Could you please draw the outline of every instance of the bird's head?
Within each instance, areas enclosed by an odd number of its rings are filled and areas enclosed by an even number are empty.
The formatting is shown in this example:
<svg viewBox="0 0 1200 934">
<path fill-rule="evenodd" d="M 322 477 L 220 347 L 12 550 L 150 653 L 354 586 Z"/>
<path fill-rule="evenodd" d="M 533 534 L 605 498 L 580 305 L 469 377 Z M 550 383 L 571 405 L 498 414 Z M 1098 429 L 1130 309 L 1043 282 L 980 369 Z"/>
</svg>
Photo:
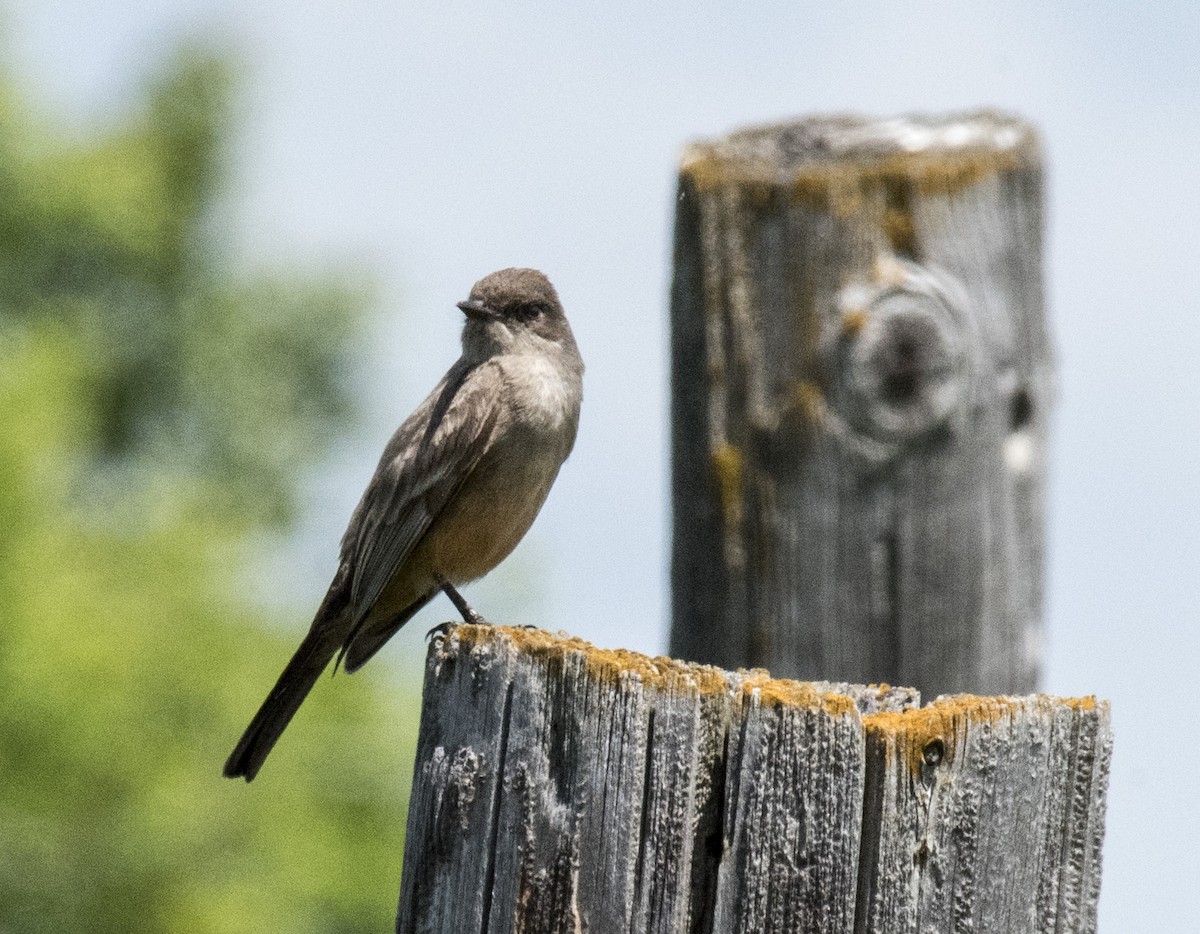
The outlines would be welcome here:
<svg viewBox="0 0 1200 934">
<path fill-rule="evenodd" d="M 574 339 L 556 291 L 546 276 L 538 270 L 527 268 L 506 268 L 490 274 L 475 284 L 467 300 L 457 303 L 467 317 L 463 338 L 464 347 L 477 343 L 492 344 L 501 351 L 516 351 L 528 344 L 531 348 L 545 342 L 558 346 L 575 348 Z"/>
</svg>

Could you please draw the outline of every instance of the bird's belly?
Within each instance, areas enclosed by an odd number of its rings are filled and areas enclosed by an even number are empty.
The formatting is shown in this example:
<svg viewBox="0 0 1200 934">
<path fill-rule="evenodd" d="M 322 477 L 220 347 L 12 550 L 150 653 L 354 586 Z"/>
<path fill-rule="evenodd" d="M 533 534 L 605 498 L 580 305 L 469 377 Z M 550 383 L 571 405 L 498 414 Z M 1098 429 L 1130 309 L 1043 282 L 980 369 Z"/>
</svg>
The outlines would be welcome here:
<svg viewBox="0 0 1200 934">
<path fill-rule="evenodd" d="M 563 454 L 557 445 L 533 432 L 522 432 L 507 438 L 483 459 L 450 504 L 434 522 L 424 540 L 429 549 L 428 557 L 432 570 L 454 584 L 465 583 L 485 575 L 510 554 L 529 529 L 543 504 L 561 465 Z"/>
</svg>

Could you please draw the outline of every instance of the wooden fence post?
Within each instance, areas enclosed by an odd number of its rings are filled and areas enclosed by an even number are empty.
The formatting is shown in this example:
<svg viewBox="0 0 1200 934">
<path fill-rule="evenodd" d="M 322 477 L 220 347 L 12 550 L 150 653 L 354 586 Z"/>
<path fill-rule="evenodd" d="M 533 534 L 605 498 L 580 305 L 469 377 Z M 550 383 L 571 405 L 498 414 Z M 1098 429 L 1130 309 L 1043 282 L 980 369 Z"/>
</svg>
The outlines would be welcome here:
<svg viewBox="0 0 1200 934">
<path fill-rule="evenodd" d="M 878 120 L 833 116 L 747 130 L 688 148 L 680 171 L 672 300 L 674 517 L 672 655 L 727 667 L 764 666 L 778 676 L 909 683 L 928 696 L 949 692 L 1025 693 L 1036 689 L 1042 593 L 1042 462 L 1052 376 L 1042 311 L 1040 154 L 1034 130 L 1015 117 L 975 114 Z"/>
<path fill-rule="evenodd" d="M 602 651 L 575 639 L 499 627 L 455 626 L 430 644 L 397 924 L 400 934 L 652 934 L 795 934 L 932 934 L 962 931 L 1094 932 L 1110 734 L 1107 708 L 1092 699 L 947 697 L 921 709 L 912 690 L 778 681 L 759 671 L 736 673 L 623 651 Z"/>
</svg>

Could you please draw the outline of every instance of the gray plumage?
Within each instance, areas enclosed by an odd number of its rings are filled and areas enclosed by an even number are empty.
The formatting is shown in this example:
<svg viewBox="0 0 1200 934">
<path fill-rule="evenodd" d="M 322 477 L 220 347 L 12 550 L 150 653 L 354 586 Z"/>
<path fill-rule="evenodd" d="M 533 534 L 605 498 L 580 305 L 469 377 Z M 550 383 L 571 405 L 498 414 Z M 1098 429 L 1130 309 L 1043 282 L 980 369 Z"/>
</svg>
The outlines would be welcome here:
<svg viewBox="0 0 1200 934">
<path fill-rule="evenodd" d="M 339 567 L 308 633 L 226 763 L 224 775 L 251 780 L 298 707 L 335 654 L 350 673 L 362 666 L 387 640 L 443 587 L 455 598 L 454 586 L 482 577 L 509 554 L 531 526 L 575 440 L 582 396 L 583 364 L 555 290 L 538 270 L 513 268 L 496 272 L 479 281 L 460 307 L 467 316 L 462 339 L 463 353 L 439 384 L 392 436 L 342 538 Z"/>
</svg>

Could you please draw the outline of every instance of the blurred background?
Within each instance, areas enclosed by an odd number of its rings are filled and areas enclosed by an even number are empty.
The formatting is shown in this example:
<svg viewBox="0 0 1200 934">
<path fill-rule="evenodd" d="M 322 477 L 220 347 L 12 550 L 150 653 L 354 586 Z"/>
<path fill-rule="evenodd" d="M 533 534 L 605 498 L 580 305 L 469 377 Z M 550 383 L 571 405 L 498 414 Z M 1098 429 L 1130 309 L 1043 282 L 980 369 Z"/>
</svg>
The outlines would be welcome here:
<svg viewBox="0 0 1200 934">
<path fill-rule="evenodd" d="M 1053 430 L 1044 690 L 1110 698 L 1117 730 L 1099 923 L 1105 930 L 1193 931 L 1200 823 L 1194 801 L 1200 759 L 1183 702 L 1199 664 L 1197 299 L 1200 7 L 1190 4 L 1055 3 L 623 3 L 586 11 L 552 3 L 399 4 L 382 0 L 37 0 L 0 0 L 0 841 L 0 931 L 366 932 L 390 929 L 398 884 L 426 628 L 454 614 L 437 600 L 361 675 L 320 684 L 253 786 L 218 779 L 224 757 L 300 637 L 334 569 L 338 538 L 388 436 L 457 356 L 460 300 L 479 276 L 507 264 L 542 267 L 558 285 L 589 368 L 581 437 L 539 521 L 516 555 L 467 595 L 491 619 L 567 629 L 599 644 L 662 652 L 668 619 L 667 298 L 675 164 L 685 141 L 791 115 L 846 110 L 880 114 L 999 106 L 1040 124 L 1048 157 L 1048 297 L 1061 383 Z"/>
</svg>

